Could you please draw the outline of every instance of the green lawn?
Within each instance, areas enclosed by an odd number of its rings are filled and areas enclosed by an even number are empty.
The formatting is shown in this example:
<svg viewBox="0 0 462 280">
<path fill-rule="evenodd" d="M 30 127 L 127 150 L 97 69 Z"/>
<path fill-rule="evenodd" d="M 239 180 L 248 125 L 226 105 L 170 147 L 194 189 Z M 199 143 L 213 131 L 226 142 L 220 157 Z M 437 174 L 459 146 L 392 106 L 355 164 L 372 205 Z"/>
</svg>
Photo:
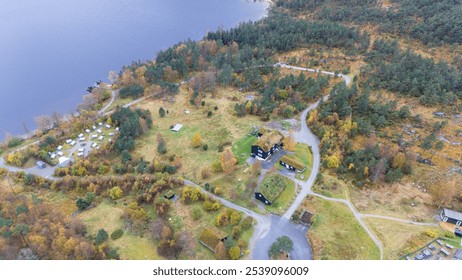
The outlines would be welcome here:
<svg viewBox="0 0 462 280">
<path fill-rule="evenodd" d="M 364 229 L 358 222 L 347 206 L 343 204 L 325 200 L 312 196 L 308 196 L 304 203 L 305 207 L 314 213 L 313 223 L 308 232 L 308 236 L 312 247 L 314 259 L 352 260 L 373 260 L 380 259 L 380 253 L 379 249 Z"/>
<path fill-rule="evenodd" d="M 256 141 L 257 137 L 255 136 L 250 136 L 246 134 L 244 137 L 236 141 L 233 145 L 232 150 L 234 154 L 235 154 L 239 164 L 243 163 L 250 155 L 251 149 L 252 144 Z"/>
<path fill-rule="evenodd" d="M 304 172 L 296 174 L 296 178 L 305 181 L 307 180 L 311 172 L 312 167 L 313 163 L 313 156 L 310 149 L 308 145 L 301 143 L 297 143 L 295 153 L 295 157 L 300 161 L 306 165 L 306 169 Z M 303 180 L 302 178 L 303 175 Z"/>
</svg>

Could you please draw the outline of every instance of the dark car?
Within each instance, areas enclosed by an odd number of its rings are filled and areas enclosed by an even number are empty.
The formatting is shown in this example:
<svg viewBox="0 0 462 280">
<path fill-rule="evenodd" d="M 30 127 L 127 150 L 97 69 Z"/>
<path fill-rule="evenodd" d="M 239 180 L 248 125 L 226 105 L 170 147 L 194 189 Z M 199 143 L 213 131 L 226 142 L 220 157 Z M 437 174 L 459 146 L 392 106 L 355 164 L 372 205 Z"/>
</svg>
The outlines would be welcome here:
<svg viewBox="0 0 462 280">
<path fill-rule="evenodd" d="M 458 228 L 456 228 L 454 233 L 455 233 L 456 236 L 462 237 L 462 230 L 461 230 Z"/>
<path fill-rule="evenodd" d="M 81 143 L 80 146 L 86 146 L 86 145 L 85 141 L 84 143 Z"/>
</svg>

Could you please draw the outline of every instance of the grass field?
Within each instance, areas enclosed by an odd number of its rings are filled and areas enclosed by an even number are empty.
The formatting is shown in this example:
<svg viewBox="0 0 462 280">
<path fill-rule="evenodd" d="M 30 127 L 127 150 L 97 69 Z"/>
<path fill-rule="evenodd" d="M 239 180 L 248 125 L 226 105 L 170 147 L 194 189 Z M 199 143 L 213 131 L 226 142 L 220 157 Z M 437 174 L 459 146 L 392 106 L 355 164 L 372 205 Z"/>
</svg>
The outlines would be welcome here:
<svg viewBox="0 0 462 280">
<path fill-rule="evenodd" d="M 261 183 L 257 190 L 263 194 L 265 198 L 271 202 L 275 202 L 275 201 L 288 185 L 294 185 L 293 181 L 277 173 L 268 173 L 265 177 Z"/>
<path fill-rule="evenodd" d="M 219 160 L 220 153 L 218 150 L 219 146 L 234 145 L 238 148 L 237 154 L 250 154 L 250 149 L 246 152 L 245 147 L 248 143 L 236 143 L 249 133 L 253 125 L 262 125 L 261 121 L 255 116 L 238 117 L 233 114 L 235 102 L 229 99 L 233 97 L 244 100 L 244 93 L 220 88 L 216 98 L 204 98 L 205 106 L 199 106 L 197 109 L 189 103 L 188 92 L 182 89 L 173 103 L 159 100 L 150 100 L 137 105 L 144 109 L 148 109 L 152 112 L 154 128 L 138 140 L 135 155 L 150 160 L 156 158 L 167 160 L 169 156 L 174 155 L 180 157 L 182 166 L 179 170 L 180 174 L 196 181 L 200 180 L 200 171 L 204 168 L 210 168 L 213 162 Z M 160 155 L 157 151 L 157 136 L 160 132 L 166 141 L 167 155 Z M 202 147 L 193 148 L 191 142 L 192 138 L 195 133 L 201 134 L 203 144 L 207 144 L 208 148 L 205 152 Z M 175 124 L 183 124 L 182 129 L 178 132 L 170 132 L 170 126 Z M 165 117 L 159 118 L 158 111 L 161 106 L 168 112 Z M 212 112 L 212 117 L 207 117 L 207 112 Z M 244 160 L 238 157 L 239 163 Z M 189 110 L 189 114 L 185 114 L 185 110 Z"/>
<path fill-rule="evenodd" d="M 437 227 L 425 226 L 420 226 L 409 224 L 386 220 L 370 218 L 365 218 L 364 221 L 379 239 L 384 249 L 384 259 L 394 260 L 398 259 L 407 253 L 412 253 L 405 248 L 407 243 L 409 246 L 412 241 L 418 249 L 435 238 L 424 234 L 427 231 L 435 231 L 441 234 L 442 230 Z"/>
<path fill-rule="evenodd" d="M 119 218 L 123 211 L 120 207 L 109 202 L 103 202 L 96 207 L 79 214 L 79 218 L 87 225 L 88 231 L 93 236 L 97 234 L 98 230 L 102 228 L 106 230 L 109 235 L 116 229 L 123 229 L 123 221 Z M 125 231 L 124 235 L 120 238 L 116 240 L 108 239 L 109 246 L 117 249 L 121 259 L 136 260 L 141 260 L 145 259 L 150 260 L 164 259 L 157 254 L 156 248 L 154 243 L 146 237 L 135 236 Z"/>
<path fill-rule="evenodd" d="M 313 250 L 313 259 L 356 260 L 380 259 L 380 251 L 364 229 L 358 222 L 350 211 L 345 205 L 310 196 L 302 203 L 302 208 L 306 209 L 315 214 L 311 228 L 308 232 L 308 237 Z"/>
<path fill-rule="evenodd" d="M 336 177 L 329 174 L 325 172 L 323 175 L 323 179 L 322 183 L 317 182 L 313 187 L 312 190 L 317 193 L 328 197 L 346 199 L 348 198 L 349 189 L 347 185 L 349 183 L 342 181 L 338 180 Z"/>
<path fill-rule="evenodd" d="M 243 163 L 250 155 L 251 148 L 252 144 L 256 141 L 257 137 L 255 136 L 249 136 L 247 133 L 244 137 L 238 140 L 233 143 L 232 150 L 238 160 L 239 164 Z"/>
</svg>

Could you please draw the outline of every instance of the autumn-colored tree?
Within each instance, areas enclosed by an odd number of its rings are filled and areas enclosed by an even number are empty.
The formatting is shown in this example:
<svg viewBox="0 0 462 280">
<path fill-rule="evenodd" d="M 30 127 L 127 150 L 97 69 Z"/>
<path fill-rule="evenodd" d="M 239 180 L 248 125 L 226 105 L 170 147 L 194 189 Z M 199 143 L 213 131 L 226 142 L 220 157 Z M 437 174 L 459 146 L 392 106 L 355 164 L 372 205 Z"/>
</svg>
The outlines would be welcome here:
<svg viewBox="0 0 462 280">
<path fill-rule="evenodd" d="M 392 164 L 393 168 L 402 168 L 404 165 L 406 161 L 406 157 L 404 153 L 400 152 L 399 152 L 394 156 Z"/>
<path fill-rule="evenodd" d="M 223 242 L 219 242 L 214 249 L 215 249 L 215 255 L 218 260 L 225 260 L 227 257 L 227 250 L 225 244 Z"/>
<path fill-rule="evenodd" d="M 221 155 L 221 162 L 222 168 L 225 173 L 230 174 L 234 171 L 237 160 L 234 154 L 228 146 Z"/>
<path fill-rule="evenodd" d="M 228 253 L 229 257 L 231 260 L 235 260 L 239 259 L 241 254 L 241 250 L 240 250 L 239 246 L 234 246 L 230 248 Z"/>
<path fill-rule="evenodd" d="M 293 132 L 291 131 L 288 137 L 285 137 L 283 141 L 284 150 L 291 151 L 295 151 L 296 147 L 296 143 L 297 145 L 295 138 L 293 136 Z"/>
<path fill-rule="evenodd" d="M 231 225 L 236 225 L 240 222 L 241 218 L 241 216 L 237 211 L 233 211 L 233 212 L 230 216 L 230 221 Z"/>
<path fill-rule="evenodd" d="M 123 191 L 119 188 L 121 187 L 114 187 L 110 189 L 109 196 L 112 198 L 110 199 L 116 200 L 122 197 L 123 195 Z"/>
<path fill-rule="evenodd" d="M 340 163 L 340 162 L 337 156 L 335 155 L 331 155 L 326 158 L 326 163 L 328 168 L 334 169 L 339 167 Z"/>
<path fill-rule="evenodd" d="M 192 140 L 192 146 L 195 148 L 202 146 L 203 141 L 201 136 L 200 133 L 197 132 L 193 135 Z"/>
</svg>

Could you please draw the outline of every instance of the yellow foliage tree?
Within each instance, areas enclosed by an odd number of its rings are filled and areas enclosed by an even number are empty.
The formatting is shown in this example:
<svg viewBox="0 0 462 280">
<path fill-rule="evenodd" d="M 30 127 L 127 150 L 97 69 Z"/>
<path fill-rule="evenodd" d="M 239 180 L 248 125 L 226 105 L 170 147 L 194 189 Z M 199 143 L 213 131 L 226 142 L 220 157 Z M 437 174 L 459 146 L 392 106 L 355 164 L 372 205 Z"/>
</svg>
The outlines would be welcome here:
<svg viewBox="0 0 462 280">
<path fill-rule="evenodd" d="M 240 247 L 238 246 L 234 246 L 230 248 L 228 254 L 230 259 L 232 260 L 236 260 L 240 258 L 241 252 Z"/>
<path fill-rule="evenodd" d="M 237 162 L 237 160 L 234 155 L 230 148 L 228 146 L 221 155 L 221 162 L 222 168 L 225 173 L 230 174 L 234 171 L 235 166 Z"/>
<path fill-rule="evenodd" d="M 293 136 L 293 132 L 291 131 L 288 137 L 285 137 L 283 141 L 284 149 L 288 151 L 295 151 L 296 147 L 296 141 L 294 137 Z"/>
<path fill-rule="evenodd" d="M 367 166 L 364 168 L 363 175 L 367 177 L 368 175 L 369 177 L 369 169 Z"/>
<path fill-rule="evenodd" d="M 201 136 L 197 131 L 193 136 L 192 141 L 192 145 L 195 149 L 196 148 L 201 146 L 203 141 L 202 142 L 202 138 Z"/>
<path fill-rule="evenodd" d="M 326 158 L 327 163 L 327 167 L 332 169 L 337 168 L 339 167 L 340 163 L 339 159 L 336 155 L 332 155 Z"/>
<path fill-rule="evenodd" d="M 393 160 L 392 164 L 393 168 L 402 168 L 404 165 L 406 161 L 406 157 L 404 153 L 400 152 L 398 152 L 393 159 Z"/>
<path fill-rule="evenodd" d="M 246 111 L 249 112 L 251 111 L 252 106 L 252 102 L 250 101 L 248 101 L 245 106 Z"/>
<path fill-rule="evenodd" d="M 121 187 L 113 187 L 112 189 L 111 187 L 109 194 L 111 198 L 111 199 L 115 200 L 121 198 L 123 195 L 123 191 L 119 188 Z"/>
</svg>

